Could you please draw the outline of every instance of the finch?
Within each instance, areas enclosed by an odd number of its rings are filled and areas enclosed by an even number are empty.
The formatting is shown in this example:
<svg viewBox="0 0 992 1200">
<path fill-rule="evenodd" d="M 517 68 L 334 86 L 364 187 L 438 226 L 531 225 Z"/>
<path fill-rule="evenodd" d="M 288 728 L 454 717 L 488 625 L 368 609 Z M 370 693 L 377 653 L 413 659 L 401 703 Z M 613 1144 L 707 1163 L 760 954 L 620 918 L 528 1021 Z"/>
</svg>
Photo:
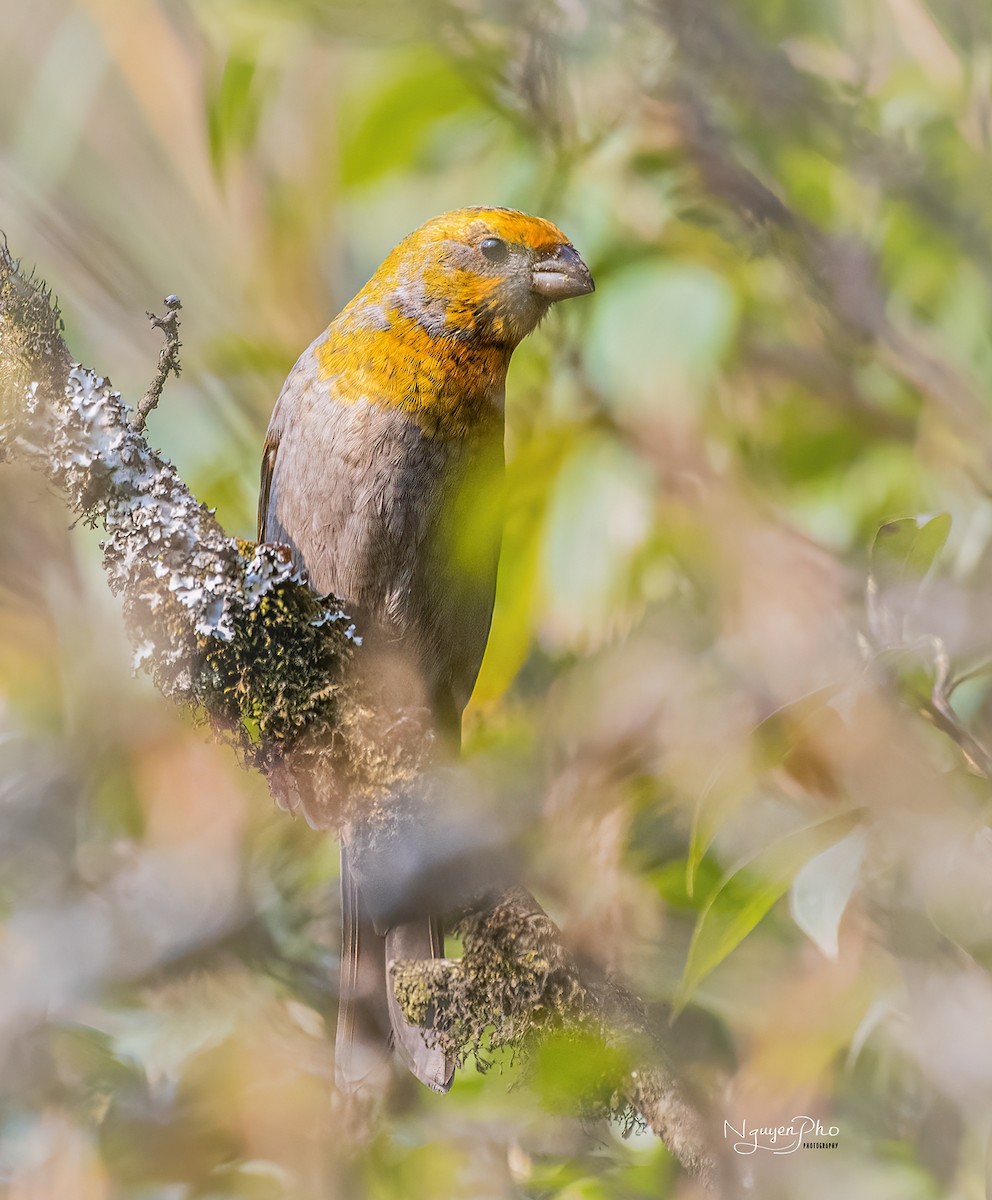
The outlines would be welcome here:
<svg viewBox="0 0 992 1200">
<path fill-rule="evenodd" d="M 431 220 L 400 242 L 365 286 L 300 357 L 282 388 L 271 417 L 263 454 L 258 524 L 260 540 L 286 544 L 318 594 L 332 593 L 343 602 L 363 640 L 355 666 L 387 705 L 429 709 L 438 735 L 457 745 L 461 719 L 479 671 L 492 615 L 499 547 L 496 530 L 466 556 L 457 546 L 481 489 L 498 488 L 502 472 L 505 377 L 513 350 L 557 301 L 593 292 L 591 273 L 561 230 L 548 221 L 503 208 L 476 207 L 449 212 Z M 335 1060 L 338 1087 L 354 1091 L 374 1072 L 391 1044 L 417 1078 L 440 1093 L 450 1088 L 454 1068 L 424 1029 L 406 1022 L 391 987 L 388 966 L 399 959 L 426 960 L 443 955 L 443 933 L 438 912 L 384 913 L 365 874 L 356 870 L 347 830 L 341 850 L 342 950 Z"/>
</svg>

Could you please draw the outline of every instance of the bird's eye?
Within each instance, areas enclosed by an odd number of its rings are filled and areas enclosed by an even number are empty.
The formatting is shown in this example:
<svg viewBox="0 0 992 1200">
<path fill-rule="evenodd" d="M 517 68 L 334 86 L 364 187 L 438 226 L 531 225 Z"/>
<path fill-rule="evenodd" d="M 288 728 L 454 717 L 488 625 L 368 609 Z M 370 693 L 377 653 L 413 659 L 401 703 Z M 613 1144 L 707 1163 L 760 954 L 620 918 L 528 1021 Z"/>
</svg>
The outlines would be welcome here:
<svg viewBox="0 0 992 1200">
<path fill-rule="evenodd" d="M 480 251 L 487 260 L 495 264 L 500 264 L 506 261 L 510 253 L 508 245 L 501 239 L 497 237 L 488 237 L 480 243 Z"/>
</svg>

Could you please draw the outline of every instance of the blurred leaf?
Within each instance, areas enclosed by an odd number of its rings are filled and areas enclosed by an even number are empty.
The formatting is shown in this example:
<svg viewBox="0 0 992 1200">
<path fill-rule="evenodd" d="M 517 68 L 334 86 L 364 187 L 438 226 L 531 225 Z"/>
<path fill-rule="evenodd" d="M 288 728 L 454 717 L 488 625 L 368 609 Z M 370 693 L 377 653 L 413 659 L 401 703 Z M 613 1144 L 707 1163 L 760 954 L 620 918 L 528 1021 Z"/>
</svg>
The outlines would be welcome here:
<svg viewBox="0 0 992 1200">
<path fill-rule="evenodd" d="M 67 1024 L 53 1027 L 50 1034 L 49 1048 L 69 1095 L 77 1094 L 81 1109 L 92 1108 L 91 1118 L 100 1116 L 109 1098 L 119 1093 L 144 1087 L 145 1076 L 140 1066 L 117 1056 L 109 1035 L 81 1024 Z"/>
<path fill-rule="evenodd" d="M 233 54 L 226 61 L 216 87 L 206 95 L 207 129 L 211 160 L 215 170 L 221 175 L 232 152 L 250 147 L 255 137 L 262 109 L 262 92 L 258 85 L 258 65 L 256 59 Z"/>
<path fill-rule="evenodd" d="M 423 1144 L 405 1144 L 381 1135 L 373 1144 L 374 1153 L 369 1156 L 364 1182 L 366 1186 L 357 1193 L 373 1200 L 398 1200 L 402 1197 L 424 1195 L 424 1181 L 429 1181 L 431 1195 L 441 1200 L 453 1199 L 461 1193 L 458 1184 L 463 1150 L 451 1141 L 428 1141 Z"/>
<path fill-rule="evenodd" d="M 945 512 L 932 517 L 921 515 L 888 522 L 879 529 L 872 546 L 867 591 L 867 606 L 869 626 L 876 641 L 883 646 L 899 646 L 908 639 L 907 621 L 922 586 L 947 540 L 951 525 L 951 516 Z"/>
<path fill-rule="evenodd" d="M 849 1068 L 854 1066 L 874 1032 L 890 1021 L 896 1024 L 905 1019 L 905 1014 L 889 995 L 881 995 L 872 1001 L 851 1037 L 847 1064 Z"/>
<path fill-rule="evenodd" d="M 627 1056 L 619 1047 L 608 1045 L 594 1035 L 577 1030 L 556 1032 L 541 1040 L 534 1057 L 534 1084 L 544 1105 L 554 1112 L 573 1113 L 588 1105 L 599 1106 L 608 1103 L 620 1080 L 632 1065 Z"/>
<path fill-rule="evenodd" d="M 111 1165 L 115 1180 L 122 1184 L 141 1187 L 151 1181 L 178 1182 L 201 1186 L 214 1171 L 242 1154 L 242 1146 L 217 1115 L 206 1113 L 182 1098 L 165 1105 L 144 1090 L 122 1090 L 115 1094 L 100 1127 L 99 1140 L 102 1157 Z"/>
<path fill-rule="evenodd" d="M 709 785 L 696 803 L 686 864 L 686 888 L 690 897 L 694 894 L 697 870 L 715 836 L 724 823 L 747 797 L 761 774 L 779 765 L 785 765 L 798 781 L 811 790 L 834 794 L 837 786 L 827 758 L 818 752 L 815 742 L 816 734 L 842 725 L 841 718 L 828 704 L 838 689 L 834 685 L 817 690 L 777 709 L 755 727 L 750 743 L 753 758 L 746 766 L 722 764 L 717 767 Z"/>
<path fill-rule="evenodd" d="M 686 863 L 680 860 L 671 861 L 652 873 L 651 878 L 659 894 L 672 908 L 698 912 L 715 889 L 719 886 L 721 875 L 718 865 L 704 856 L 694 870 L 692 891 L 688 887 L 688 873 Z"/>
<path fill-rule="evenodd" d="M 694 897 L 697 889 L 697 878 L 707 852 L 719 830 L 752 792 L 757 783 L 757 777 L 750 764 L 742 766 L 737 762 L 732 769 L 721 763 L 714 770 L 713 775 L 694 806 L 689 848 L 685 865 L 685 889 L 688 897 Z"/>
<path fill-rule="evenodd" d="M 504 523 L 493 624 L 473 696 L 473 703 L 488 703 L 503 696 L 527 658 L 534 630 L 534 612 L 537 599 L 547 509 L 556 480 L 575 443 L 573 432 L 557 430 L 554 436 L 531 440 L 507 466 L 507 510 Z"/>
<path fill-rule="evenodd" d="M 613 438 L 596 433 L 581 439 L 558 473 L 548 513 L 543 550 L 543 580 L 550 611 L 544 634 L 560 647 L 574 648 L 602 644 L 630 619 L 631 566 L 649 531 L 654 505 L 655 480 L 647 462 Z"/>
<path fill-rule="evenodd" d="M 931 517 L 919 516 L 895 520 L 881 527 L 872 548 L 871 563 L 872 576 L 880 587 L 894 586 L 906 582 L 914 582 L 925 577 L 945 544 L 950 531 L 951 519 L 947 512 Z"/>
<path fill-rule="evenodd" d="M 864 830 L 858 828 L 813 858 L 803 866 L 793 882 L 790 892 L 790 911 L 795 921 L 829 959 L 837 959 L 839 926 L 851 896 L 858 882 L 867 843 Z"/>
<path fill-rule="evenodd" d="M 674 1007 L 676 1015 L 686 1005 L 701 981 L 727 957 L 788 890 L 799 870 L 816 854 L 850 832 L 862 819 L 862 810 L 856 809 L 786 834 L 750 859 L 737 865 L 727 873 L 698 918 Z"/>
<path fill-rule="evenodd" d="M 630 266 L 611 275 L 596 297 L 589 339 L 590 366 L 604 395 L 620 410 L 682 404 L 690 388 L 714 375 L 734 336 L 737 322 L 737 299 L 726 279 L 699 265 L 663 261 Z"/>
<path fill-rule="evenodd" d="M 840 689 L 830 684 L 776 710 L 757 726 L 753 740 L 757 748 L 759 766 L 764 772 L 780 766 L 809 793 L 832 799 L 838 798 L 840 787 L 832 760 L 832 744 L 844 737 L 844 721 L 830 702 Z"/>
<path fill-rule="evenodd" d="M 293 1191 L 293 1178 L 290 1172 L 279 1164 L 260 1159 L 250 1159 L 221 1166 L 210 1174 L 209 1191 L 198 1194 L 197 1200 L 225 1200 L 229 1197 L 236 1197 L 240 1200 L 284 1200 Z"/>
<path fill-rule="evenodd" d="M 364 94 L 359 115 L 356 106 L 344 106 L 344 117 L 349 123 L 341 130 L 342 144 L 340 163 L 341 183 L 347 188 L 367 185 L 399 168 L 407 171 L 419 162 L 443 118 L 481 112 L 482 106 L 477 96 L 443 57 L 420 44 L 415 51 L 396 56 L 392 70 L 381 76 L 382 82 L 370 102 Z M 367 89 L 369 76 L 363 76 L 363 83 Z"/>
<path fill-rule="evenodd" d="M 239 1015 L 234 1006 L 215 1002 L 211 1005 L 190 1003 L 174 1010 L 121 1012 L 117 1014 L 117 1031 L 113 1041 L 114 1053 L 121 1062 L 140 1064 L 152 1079 L 176 1079 L 181 1076 L 189 1060 L 222 1042 L 231 1035 Z"/>
</svg>

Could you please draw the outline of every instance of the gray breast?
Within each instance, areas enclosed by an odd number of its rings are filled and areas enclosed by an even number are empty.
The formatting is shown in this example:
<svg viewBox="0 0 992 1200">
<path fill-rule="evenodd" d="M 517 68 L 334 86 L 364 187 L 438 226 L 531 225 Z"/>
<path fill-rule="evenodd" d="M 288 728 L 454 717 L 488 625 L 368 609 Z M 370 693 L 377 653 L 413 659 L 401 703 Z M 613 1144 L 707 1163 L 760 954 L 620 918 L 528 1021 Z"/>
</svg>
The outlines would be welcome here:
<svg viewBox="0 0 992 1200">
<path fill-rule="evenodd" d="M 334 593 L 348 606 L 368 646 L 362 659 L 387 654 L 403 664 L 399 687 L 421 692 L 447 721 L 462 710 L 472 690 L 484 650 L 491 617 L 498 552 L 498 534 L 491 519 L 477 529 L 472 526 L 478 511 L 492 512 L 492 489 L 501 487 L 502 443 L 495 430 L 485 437 L 457 443 L 430 438 L 406 412 L 367 403 L 339 404 L 315 379 L 310 362 L 300 361 L 284 388 L 270 424 L 270 443 L 277 442 L 263 527 L 266 539 L 288 543 L 317 591 Z"/>
</svg>

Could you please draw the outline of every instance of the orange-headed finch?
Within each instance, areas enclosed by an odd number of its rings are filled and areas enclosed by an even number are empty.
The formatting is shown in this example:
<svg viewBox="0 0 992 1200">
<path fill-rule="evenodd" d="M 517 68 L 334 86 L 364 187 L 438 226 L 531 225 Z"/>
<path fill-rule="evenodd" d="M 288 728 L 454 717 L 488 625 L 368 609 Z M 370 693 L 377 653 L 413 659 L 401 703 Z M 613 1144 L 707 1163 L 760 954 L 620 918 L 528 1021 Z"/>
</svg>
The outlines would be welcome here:
<svg viewBox="0 0 992 1200">
<path fill-rule="evenodd" d="M 468 517 L 474 480 L 495 486 L 502 468 L 504 383 L 511 353 L 556 301 L 592 292 L 591 274 L 561 230 L 544 220 L 499 207 L 451 211 L 428 222 L 399 243 L 356 297 L 300 357 L 281 391 L 269 425 L 261 472 L 259 538 L 289 545 L 314 589 L 342 599 L 364 642 L 356 659 L 364 679 L 391 707 L 429 707 L 438 732 L 456 742 L 462 712 L 475 683 L 490 626 L 499 548 L 497 535 L 467 558 L 455 552 L 457 525 Z M 342 846 L 343 941 L 336 1055 L 338 1085 L 354 1090 L 377 1065 L 391 1040 L 416 1076 L 439 1092 L 449 1088 L 454 1069 L 424 1031 L 405 1022 L 388 980 L 387 964 L 393 960 L 434 958 L 444 951 L 438 914 L 384 911 L 366 874 L 355 870 L 345 833 Z"/>
</svg>

